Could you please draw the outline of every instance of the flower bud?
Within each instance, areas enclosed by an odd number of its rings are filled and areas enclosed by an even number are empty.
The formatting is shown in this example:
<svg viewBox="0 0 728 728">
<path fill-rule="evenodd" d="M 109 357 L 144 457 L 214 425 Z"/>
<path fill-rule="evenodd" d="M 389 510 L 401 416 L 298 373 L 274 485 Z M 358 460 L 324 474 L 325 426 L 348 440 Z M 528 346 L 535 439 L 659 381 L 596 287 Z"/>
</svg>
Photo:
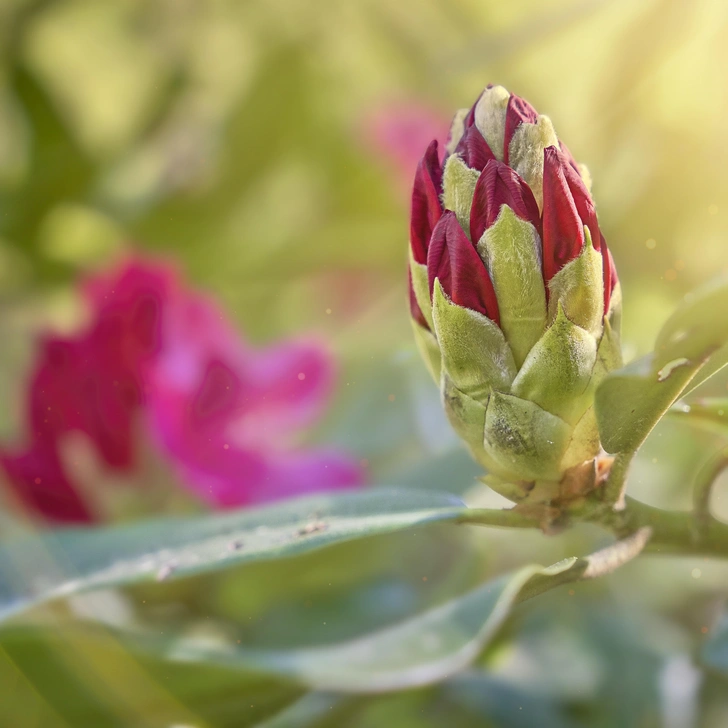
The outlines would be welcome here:
<svg viewBox="0 0 728 728">
<path fill-rule="evenodd" d="M 550 120 L 500 86 L 488 86 L 472 108 L 457 112 L 441 164 L 436 141 L 429 146 L 416 171 L 412 200 L 410 262 L 410 305 L 417 344 L 441 390 L 444 407 L 452 424 L 476 458 L 489 472 L 488 482 L 507 497 L 520 501 L 560 506 L 597 485 L 597 460 L 602 453 L 593 408 L 594 389 L 607 372 L 621 365 L 619 330 L 621 299 L 615 267 L 598 223 L 588 173 L 559 141 Z"/>
</svg>

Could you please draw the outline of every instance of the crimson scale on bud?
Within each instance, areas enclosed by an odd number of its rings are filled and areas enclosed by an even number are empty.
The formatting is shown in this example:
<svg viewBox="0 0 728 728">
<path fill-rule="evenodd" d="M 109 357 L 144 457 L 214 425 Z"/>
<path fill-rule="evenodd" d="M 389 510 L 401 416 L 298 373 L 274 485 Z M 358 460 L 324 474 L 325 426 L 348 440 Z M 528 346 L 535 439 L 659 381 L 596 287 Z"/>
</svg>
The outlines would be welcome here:
<svg viewBox="0 0 728 728">
<path fill-rule="evenodd" d="M 585 493 L 598 483 L 601 448 L 593 406 L 595 387 L 608 372 L 622 365 L 619 332 L 621 296 L 613 261 L 599 227 L 588 174 L 557 137 L 550 119 L 499 85 L 486 88 L 473 107 L 456 113 L 442 159 L 437 142 L 431 142 L 418 166 L 413 187 L 410 238 L 410 304 L 417 344 L 440 389 L 449 420 L 489 474 L 487 482 L 508 498 L 528 503 L 559 504 Z"/>
</svg>

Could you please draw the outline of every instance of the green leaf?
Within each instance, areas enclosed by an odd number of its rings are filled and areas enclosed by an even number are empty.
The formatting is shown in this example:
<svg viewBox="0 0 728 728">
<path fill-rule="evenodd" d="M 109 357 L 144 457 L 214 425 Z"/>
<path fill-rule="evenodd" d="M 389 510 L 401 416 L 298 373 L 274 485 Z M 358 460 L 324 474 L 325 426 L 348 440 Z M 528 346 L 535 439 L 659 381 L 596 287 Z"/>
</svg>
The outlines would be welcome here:
<svg viewBox="0 0 728 728">
<path fill-rule="evenodd" d="M 265 507 L 199 517 L 158 519 L 112 528 L 74 528 L 18 537 L 0 544 L 0 619 L 49 600 L 91 590 L 146 581 L 184 577 L 229 568 L 240 563 L 287 557 L 337 543 L 459 517 L 465 509 L 462 503 L 451 495 L 403 490 L 372 489 L 364 492 L 312 496 Z"/>
<path fill-rule="evenodd" d="M 660 370 L 670 362 L 682 358 L 693 360 L 701 359 L 725 344 L 728 340 L 728 278 L 722 277 L 685 296 L 684 302 L 670 317 L 659 332 L 655 347 L 655 367 Z"/>
<path fill-rule="evenodd" d="M 90 625 L 79 628 L 78 623 L 64 626 L 40 625 L 8 628 L 0 633 L 0 640 L 15 642 L 18 653 L 27 654 L 35 650 L 34 663 L 41 664 L 46 660 L 37 653 L 49 640 L 58 646 L 59 656 L 66 656 L 82 665 L 87 661 L 84 643 L 93 641 L 93 651 L 109 651 L 108 659 L 96 658 L 93 664 L 110 664 L 113 653 L 122 650 L 136 661 L 165 660 L 172 666 L 225 671 L 227 681 L 235 672 L 248 680 L 253 676 L 277 678 L 285 685 L 294 682 L 317 690 L 353 693 L 371 693 L 400 690 L 439 682 L 469 665 L 490 641 L 517 602 L 582 575 L 587 562 L 583 560 L 568 559 L 547 569 L 532 565 L 502 576 L 462 595 L 404 621 L 343 641 L 291 649 L 266 649 L 210 644 L 210 639 L 166 638 L 155 633 L 143 634 L 115 631 Z"/>
<path fill-rule="evenodd" d="M 303 692 L 299 685 L 238 667 L 234 669 L 198 661 L 186 662 L 166 654 L 158 645 L 147 650 L 141 642 L 96 625 L 78 623 L 22 625 L 0 631 L 0 680 L 4 686 L 13 685 L 13 699 L 0 700 L 0 723 L 4 726 L 42 726 L 48 728 L 76 726 L 153 728 L 172 725 L 206 725 L 218 728 L 255 726 L 295 702 Z"/>
<path fill-rule="evenodd" d="M 190 641 L 176 643 L 173 651 L 179 658 L 192 661 L 211 661 L 217 664 L 242 667 L 297 680 L 315 689 L 354 693 L 365 693 L 398 690 L 439 682 L 471 663 L 491 639 L 518 601 L 575 578 L 582 573 L 587 561 L 569 559 L 546 569 L 536 566 L 529 566 L 500 577 L 445 603 L 397 624 L 383 628 L 348 641 L 290 650 L 255 650 L 240 648 L 233 650 L 214 650 Z"/>
<path fill-rule="evenodd" d="M 596 391 L 596 409 L 602 443 L 609 453 L 631 453 L 639 448 L 655 425 L 664 415 L 675 401 L 714 374 L 728 362 L 728 280 L 721 279 L 686 297 L 685 302 L 668 320 L 658 335 L 654 354 L 608 375 Z"/>
<path fill-rule="evenodd" d="M 666 378 L 661 379 L 654 370 L 652 357 L 648 356 L 608 375 L 596 390 L 595 407 L 601 440 L 606 451 L 610 453 L 628 453 L 636 451 L 642 444 L 657 423 L 680 396 L 700 367 L 701 363 L 680 366 L 671 370 Z"/>
</svg>

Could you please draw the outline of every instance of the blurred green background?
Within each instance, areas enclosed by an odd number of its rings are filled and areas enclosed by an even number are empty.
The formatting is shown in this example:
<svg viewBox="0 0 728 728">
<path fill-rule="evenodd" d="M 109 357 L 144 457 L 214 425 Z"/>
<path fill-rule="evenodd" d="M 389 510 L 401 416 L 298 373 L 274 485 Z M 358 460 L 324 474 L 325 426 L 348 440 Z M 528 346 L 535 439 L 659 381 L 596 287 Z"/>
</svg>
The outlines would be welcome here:
<svg viewBox="0 0 728 728">
<path fill-rule="evenodd" d="M 499 82 L 549 115 L 576 158 L 590 166 L 602 229 L 614 255 L 624 292 L 625 357 L 647 353 L 659 326 L 687 291 L 728 267 L 728 4 L 720 0 L 544 0 L 507 3 L 495 0 L 0 0 L 0 435 L 11 439 L 19 427 L 24 378 L 37 330 L 72 325 L 78 314 L 71 291 L 80 274 L 109 264 L 131 246 L 177 258 L 194 284 L 212 290 L 252 342 L 264 343 L 301 331 L 318 331 L 331 340 L 342 364 L 337 400 L 317 438 L 346 446 L 368 463 L 371 481 L 467 493 L 472 502 L 491 502 L 491 496 L 474 488 L 477 472 L 451 434 L 411 340 L 405 295 L 408 201 L 392 160 L 374 150 L 367 129 L 373 114 L 391 104 L 416 103 L 448 117 L 457 108 L 470 105 L 487 82 Z M 502 639 L 481 661 L 486 669 L 437 689 L 354 701 L 333 723 L 294 717 L 291 726 L 619 726 L 683 728 L 728 726 L 727 682 L 691 666 L 690 659 L 724 608 L 728 567 L 724 564 L 648 557 L 602 582 L 555 593 L 518 611 Z M 258 620 L 246 637 L 287 643 L 316 640 L 316 628 L 294 610 L 301 594 L 312 594 L 345 633 L 417 610 L 526 559 L 547 562 L 588 549 L 599 537 L 582 530 L 554 540 L 531 534 L 485 533 L 381 539 L 374 546 L 337 548 L 333 554 L 271 567 L 263 574 L 250 567 L 205 596 L 172 593 L 172 617 L 162 596 L 148 618 L 190 623 L 213 614 L 226 625 Z M 717 439 L 668 422 L 653 435 L 635 467 L 630 491 L 653 504 L 687 506 L 689 473 L 719 444 Z M 12 681 L 0 686 L 3 710 L 30 698 Z M 722 487 L 715 504 L 728 516 L 728 487 Z M 420 573 L 427 562 L 432 579 L 424 585 Z M 725 393 L 725 376 L 710 391 Z M 508 686 L 498 693 L 492 675 Z"/>
</svg>

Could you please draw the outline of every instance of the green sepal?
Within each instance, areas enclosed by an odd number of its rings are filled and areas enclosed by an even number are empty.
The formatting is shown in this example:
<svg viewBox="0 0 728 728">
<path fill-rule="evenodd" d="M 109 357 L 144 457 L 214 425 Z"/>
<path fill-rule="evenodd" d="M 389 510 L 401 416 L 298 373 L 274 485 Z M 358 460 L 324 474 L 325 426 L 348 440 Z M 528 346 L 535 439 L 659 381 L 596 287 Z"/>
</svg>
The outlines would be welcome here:
<svg viewBox="0 0 728 728">
<path fill-rule="evenodd" d="M 570 423 L 575 423 L 589 405 L 592 395 L 590 383 L 597 356 L 597 341 L 591 334 L 570 321 L 559 306 L 556 319 L 529 354 L 512 385 L 512 394 L 534 402 L 544 409 Z"/>
<path fill-rule="evenodd" d="M 610 372 L 623 367 L 622 353 L 619 332 L 613 328 L 612 324 L 609 317 L 605 317 L 603 324 L 603 333 L 597 349 L 597 358 L 595 363 L 593 376 L 594 384 L 599 382 Z"/>
<path fill-rule="evenodd" d="M 500 325 L 511 348 L 517 367 L 522 365 L 528 353 L 544 332 L 546 324 L 546 300 L 540 255 L 540 239 L 534 226 L 516 215 L 509 206 L 503 204 L 495 223 L 485 231 L 477 245 L 477 249 L 489 272 L 496 292 L 500 316 Z"/>
<path fill-rule="evenodd" d="M 436 339 L 430 330 L 423 327 L 416 321 L 411 319 L 416 345 L 426 366 L 436 383 L 440 383 L 441 369 L 441 353 Z"/>
<path fill-rule="evenodd" d="M 621 338 L 622 310 L 622 294 L 620 282 L 618 280 L 611 294 L 609 308 L 607 316 L 610 326 L 619 341 Z"/>
<path fill-rule="evenodd" d="M 484 90 L 475 107 L 474 114 L 474 123 L 498 161 L 504 161 L 504 149 L 505 127 L 507 108 L 510 97 L 510 93 L 503 86 L 497 85 Z"/>
<path fill-rule="evenodd" d="M 459 390 L 444 371 L 440 381 L 440 386 L 443 408 L 451 425 L 457 434 L 466 445 L 474 459 L 488 471 L 492 471 L 496 465 L 487 455 L 483 446 L 486 408 L 484 404 L 475 400 Z"/>
<path fill-rule="evenodd" d="M 511 479 L 532 481 L 537 480 L 559 481 L 562 473 L 560 463 L 571 437 L 571 429 L 565 421 L 543 409 L 533 402 L 494 391 L 488 402 L 485 421 L 484 448 L 487 454 L 497 465 L 499 474 L 508 474 Z"/>
<path fill-rule="evenodd" d="M 543 174 L 544 150 L 550 146 L 558 146 L 558 139 L 551 120 L 547 116 L 541 115 L 535 124 L 525 122 L 519 125 L 514 134 L 509 147 L 509 164 L 530 187 L 541 211 L 543 208 Z"/>
<path fill-rule="evenodd" d="M 416 300 L 421 311 L 431 330 L 434 330 L 432 310 L 432 305 L 430 300 L 427 266 L 416 262 L 410 248 L 409 261 L 412 284 Z"/>
<path fill-rule="evenodd" d="M 561 463 L 561 468 L 565 471 L 597 456 L 601 449 L 601 444 L 594 406 L 592 404 L 584 413 L 576 424 L 572 432 L 571 437 Z"/>
<path fill-rule="evenodd" d="M 558 305 L 562 306 L 567 317 L 575 324 L 588 331 L 598 338 L 601 336 L 604 307 L 604 294 L 602 260 L 601 254 L 594 249 L 588 229 L 584 228 L 586 242 L 579 256 L 564 266 L 549 282 L 549 321 L 556 319 Z"/>
<path fill-rule="evenodd" d="M 446 154 L 451 155 L 453 154 L 464 133 L 464 125 L 465 119 L 469 113 L 469 108 L 462 108 L 456 112 L 451 123 L 449 139 L 445 147 Z"/>
<path fill-rule="evenodd" d="M 495 323 L 482 314 L 455 304 L 448 299 L 438 279 L 436 278 L 433 297 L 433 309 L 434 329 L 442 355 L 443 367 L 457 388 L 474 399 L 485 402 L 492 390 L 508 391 L 517 372 L 511 351 L 502 332 Z"/>
<path fill-rule="evenodd" d="M 479 171 L 469 168 L 457 154 L 451 154 L 446 162 L 443 174 L 443 192 L 442 199 L 444 209 L 453 211 L 464 232 L 470 238 L 470 215 L 475 187 L 480 175 Z"/>
</svg>

